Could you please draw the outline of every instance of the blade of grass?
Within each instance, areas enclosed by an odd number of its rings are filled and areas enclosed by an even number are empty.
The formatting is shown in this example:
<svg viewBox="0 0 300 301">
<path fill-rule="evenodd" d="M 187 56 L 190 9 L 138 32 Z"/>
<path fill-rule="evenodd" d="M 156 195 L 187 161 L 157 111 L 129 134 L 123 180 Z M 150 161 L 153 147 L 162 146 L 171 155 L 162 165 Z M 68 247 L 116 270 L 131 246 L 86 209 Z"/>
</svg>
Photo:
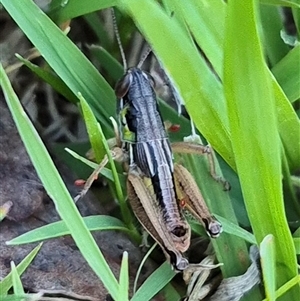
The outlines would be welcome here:
<svg viewBox="0 0 300 301">
<path fill-rule="evenodd" d="M 11 271 L 12 281 L 14 293 L 17 296 L 24 296 L 25 294 L 21 280 L 15 265 L 14 262 L 11 262 Z"/>
<path fill-rule="evenodd" d="M 17 245 L 31 243 L 39 241 L 53 238 L 71 234 L 66 224 L 62 221 L 58 221 L 38 228 L 25 233 L 7 242 L 8 245 Z M 87 228 L 91 231 L 98 231 L 117 230 L 129 233 L 128 229 L 123 222 L 116 218 L 109 216 L 101 215 L 97 215 L 93 216 L 84 217 L 83 220 Z"/>
<path fill-rule="evenodd" d="M 2 66 L 0 64 L 1 83 L 6 100 L 23 142 L 35 168 L 49 196 L 54 202 L 58 213 L 64 221 L 69 229 L 72 236 L 82 254 L 96 274 L 102 280 L 104 285 L 115 299 L 118 292 L 118 284 L 114 276 L 92 236 L 85 225 L 75 205 L 52 160 L 39 136 L 19 102 L 19 101 L 11 86 Z"/>
<path fill-rule="evenodd" d="M 61 94 L 62 95 L 67 99 L 72 102 L 75 103 L 79 100 L 78 99 L 59 77 L 58 77 L 50 71 L 40 67 L 32 63 L 18 54 L 16 54 L 16 57 L 26 66 L 32 71 L 40 78 L 52 86 L 54 90 Z"/>
<path fill-rule="evenodd" d="M 89 138 L 95 157 L 97 164 L 98 162 L 99 164 L 106 154 L 104 143 L 106 143 L 106 138 L 103 136 L 99 135 L 98 124 L 96 119 L 92 111 L 81 94 L 77 96 L 80 100 L 80 103 L 83 114 L 83 116 L 87 130 Z"/>
<path fill-rule="evenodd" d="M 264 285 L 267 298 L 270 301 L 275 301 L 276 299 L 275 293 L 276 287 L 276 263 L 275 246 L 274 237 L 271 235 L 267 235 L 263 240 L 260 245 L 260 249 L 261 265 L 262 268 Z"/>
<path fill-rule="evenodd" d="M 281 29 L 283 28 L 282 19 L 280 12 L 277 7 L 273 7 L 268 5 L 260 5 L 261 22 L 261 29 L 264 40 L 264 48 L 268 57 L 270 65 L 273 66 L 281 60 L 288 53 L 289 49 L 288 45 L 284 43 L 279 34 Z"/>
<path fill-rule="evenodd" d="M 277 125 L 274 96 L 272 94 L 271 83 L 263 57 L 256 26 L 259 22 L 256 14 L 257 8 L 254 1 L 244 1 L 242 5 L 239 1 L 234 0 L 229 2 L 226 34 L 225 41 L 224 83 L 230 124 L 232 144 L 237 168 L 250 221 L 257 241 L 261 242 L 267 234 L 273 234 L 275 238 L 277 259 L 276 263 L 277 273 L 277 285 L 281 285 L 297 274 L 296 258 L 292 241 L 285 215 L 282 196 L 281 175 L 281 147 Z M 292 299 L 299 295 L 299 288 L 289 292 L 286 297 Z M 239 31 L 235 31 L 238 25 Z"/>
<path fill-rule="evenodd" d="M 297 285 L 299 286 L 300 284 L 300 275 L 298 275 L 296 276 L 282 286 L 276 291 L 276 299 L 280 297 L 287 292 L 292 288 Z M 267 298 L 262 301 L 270 301 Z"/>
<path fill-rule="evenodd" d="M 171 268 L 169 263 L 167 261 L 163 264 L 151 274 L 143 284 L 132 298 L 131 301 L 142 301 L 151 300 L 164 286 L 168 284 L 175 275 L 175 273 Z"/>
<path fill-rule="evenodd" d="M 128 300 L 129 286 L 129 282 L 128 263 L 128 253 L 125 251 L 123 254 L 120 272 L 119 281 L 119 295 L 117 300 L 120 301 L 126 301 Z"/>
<path fill-rule="evenodd" d="M 64 21 L 83 15 L 102 9 L 110 7 L 115 5 L 116 0 L 100 0 L 102 1 L 94 0 L 90 0 L 86 2 L 78 0 L 67 0 L 63 1 L 59 0 L 51 1 L 50 10 L 49 12 L 51 17 L 58 23 L 62 23 Z"/>
<path fill-rule="evenodd" d="M 280 61 L 272 68 L 272 72 L 286 95 L 291 103 L 295 102 L 296 100 L 300 98 L 300 78 L 299 74 L 300 58 L 300 44 L 295 47 Z"/>
<path fill-rule="evenodd" d="M 96 169 L 98 166 L 99 165 L 79 155 L 75 152 L 67 148 L 65 148 L 66 153 L 67 152 L 76 159 L 79 160 L 93 169 Z M 109 180 L 113 182 L 114 181 L 114 177 L 111 170 L 105 167 L 100 171 L 101 176 L 102 175 Z M 124 175 L 120 174 L 118 174 L 118 177 L 122 187 L 125 188 L 126 186 L 126 180 Z"/>
<path fill-rule="evenodd" d="M 1 0 L 2 4 L 24 33 L 35 46 L 51 67 L 76 96 L 79 91 L 94 110 L 96 117 L 101 123 L 105 130 L 105 134 L 112 135 L 111 124 L 109 117 L 115 115 L 115 94 L 110 86 L 81 52 L 68 38 L 31 0 L 17 1 L 19 0 Z M 71 5 L 74 1 L 68 1 Z"/>
<path fill-rule="evenodd" d="M 18 265 L 16 269 L 17 269 L 17 271 L 18 275 L 22 275 L 23 273 L 27 268 L 35 257 L 39 251 L 42 245 L 43 244 L 40 244 L 32 250 Z M 8 292 L 12 286 L 12 273 L 10 272 L 5 278 L 1 280 L 0 285 L 0 296 L 5 296 Z"/>
</svg>

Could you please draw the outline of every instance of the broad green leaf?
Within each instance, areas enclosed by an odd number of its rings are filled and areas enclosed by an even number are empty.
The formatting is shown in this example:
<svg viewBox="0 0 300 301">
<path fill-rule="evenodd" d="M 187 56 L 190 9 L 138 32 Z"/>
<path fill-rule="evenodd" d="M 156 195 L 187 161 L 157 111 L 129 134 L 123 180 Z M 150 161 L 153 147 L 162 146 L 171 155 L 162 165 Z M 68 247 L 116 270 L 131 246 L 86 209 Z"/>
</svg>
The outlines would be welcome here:
<svg viewBox="0 0 300 301">
<path fill-rule="evenodd" d="M 256 25 L 259 21 L 256 14 L 258 9 L 255 5 L 256 1 L 244 1 L 242 5 L 239 1 L 234 0 L 229 2 L 226 28 L 225 43 L 224 82 L 230 125 L 232 146 L 238 172 L 249 217 L 256 238 L 259 244 L 267 234 L 273 234 L 277 242 L 276 247 L 277 284 L 281 285 L 297 274 L 296 258 L 291 237 L 285 215 L 282 193 L 281 178 L 281 146 L 276 116 L 275 101 L 269 75 L 263 56 Z M 289 293 L 289 298 L 296 298 L 299 292 L 295 289 Z M 246 79 L 250 84 L 244 85 Z M 239 30 L 235 31 L 238 26 Z"/>
</svg>

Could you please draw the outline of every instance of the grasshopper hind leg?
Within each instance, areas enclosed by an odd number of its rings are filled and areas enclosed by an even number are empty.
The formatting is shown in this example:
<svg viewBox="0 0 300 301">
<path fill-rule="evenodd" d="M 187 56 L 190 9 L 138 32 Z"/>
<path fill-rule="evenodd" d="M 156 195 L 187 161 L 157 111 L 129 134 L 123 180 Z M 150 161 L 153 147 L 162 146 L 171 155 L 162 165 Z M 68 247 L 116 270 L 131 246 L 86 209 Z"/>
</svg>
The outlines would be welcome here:
<svg viewBox="0 0 300 301">
<path fill-rule="evenodd" d="M 202 155 L 206 155 L 208 159 L 209 167 L 209 172 L 212 178 L 219 183 L 222 184 L 224 191 L 227 191 L 231 189 L 230 183 L 225 179 L 221 176 L 217 174 L 215 165 L 214 152 L 211 146 L 209 145 L 203 145 L 198 143 L 192 142 L 176 142 L 171 144 L 173 153 L 191 154 Z"/>
</svg>

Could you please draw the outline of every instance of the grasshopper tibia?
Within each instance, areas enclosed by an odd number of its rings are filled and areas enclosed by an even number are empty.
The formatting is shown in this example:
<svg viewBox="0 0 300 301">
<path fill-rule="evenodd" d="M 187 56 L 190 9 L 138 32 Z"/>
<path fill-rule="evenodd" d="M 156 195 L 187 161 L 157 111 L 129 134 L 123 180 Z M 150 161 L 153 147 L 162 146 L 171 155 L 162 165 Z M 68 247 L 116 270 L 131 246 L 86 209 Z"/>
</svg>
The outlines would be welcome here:
<svg viewBox="0 0 300 301">
<path fill-rule="evenodd" d="M 186 168 L 178 164 L 174 164 L 174 172 L 176 184 L 177 194 L 185 199 L 184 205 L 187 210 L 204 226 L 208 234 L 213 238 L 218 237 L 222 231 L 222 226 L 211 214 L 199 189 L 192 176 Z"/>
<path fill-rule="evenodd" d="M 218 175 L 216 171 L 214 157 L 214 152 L 211 146 L 209 145 L 204 145 L 196 143 L 186 142 L 176 142 L 171 145 L 173 153 L 194 154 L 203 155 L 207 155 L 209 166 L 209 171 L 212 178 L 219 183 L 223 184 L 223 188 L 226 192 L 227 191 L 231 189 L 230 183 L 223 178 L 223 177 Z"/>
</svg>

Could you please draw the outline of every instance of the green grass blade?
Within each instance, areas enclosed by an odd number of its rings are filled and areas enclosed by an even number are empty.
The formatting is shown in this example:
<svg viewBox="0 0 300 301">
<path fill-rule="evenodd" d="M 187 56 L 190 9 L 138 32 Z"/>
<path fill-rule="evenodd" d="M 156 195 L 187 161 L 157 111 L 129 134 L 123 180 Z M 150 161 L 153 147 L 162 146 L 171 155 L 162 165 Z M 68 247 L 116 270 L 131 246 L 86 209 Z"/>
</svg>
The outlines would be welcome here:
<svg viewBox="0 0 300 301">
<path fill-rule="evenodd" d="M 58 221 L 38 228 L 25 233 L 7 242 L 8 245 L 17 245 L 31 243 L 39 241 L 42 241 L 53 238 L 71 234 L 66 224 L 62 221 Z M 91 231 L 99 231 L 116 230 L 126 232 L 128 232 L 128 229 L 123 222 L 116 218 L 110 216 L 100 215 L 86 217 L 84 217 L 83 220 L 87 228 Z"/>
<path fill-rule="evenodd" d="M 84 157 L 83 157 L 79 155 L 75 152 L 67 148 L 65 148 L 66 153 L 67 152 L 76 159 L 87 165 L 93 169 L 96 169 L 98 166 L 99 165 L 95 163 L 91 161 L 90 161 Z M 111 170 L 105 167 L 100 171 L 100 174 L 104 176 L 107 179 L 113 182 L 114 182 L 114 177 Z M 122 174 L 118 174 L 118 177 L 121 185 L 124 189 L 126 186 L 126 179 L 124 175 Z"/>
<path fill-rule="evenodd" d="M 15 262 L 11 262 L 11 271 L 12 281 L 14 293 L 17 296 L 21 296 L 25 295 L 25 294 L 21 280 L 16 267 L 14 263 Z"/>
<path fill-rule="evenodd" d="M 163 264 L 151 274 L 143 284 L 137 291 L 136 294 L 132 297 L 131 301 L 143 301 L 152 300 L 153 297 L 167 284 L 168 284 L 175 275 L 175 273 L 171 268 L 169 263 L 167 261 Z"/>
<path fill-rule="evenodd" d="M 293 239 L 294 243 L 296 252 L 296 254 L 300 255 L 300 238 L 295 238 Z"/>
<path fill-rule="evenodd" d="M 252 244 L 257 244 L 256 240 L 253 234 L 240 227 L 224 218 L 216 214 L 213 215 L 221 222 L 224 232 L 230 234 L 237 236 L 248 242 Z"/>
<path fill-rule="evenodd" d="M 262 33 L 264 40 L 264 48 L 268 57 L 270 65 L 273 66 L 277 63 L 288 53 L 289 49 L 288 45 L 284 43 L 280 36 L 280 31 L 283 27 L 281 14 L 277 7 L 273 7 L 268 5 L 260 5 L 261 23 L 262 21 L 261 27 Z"/>
<path fill-rule="evenodd" d="M 35 257 L 39 251 L 42 245 L 43 244 L 40 244 L 32 250 L 18 265 L 16 269 L 17 269 L 17 271 L 18 275 L 22 275 L 23 273 L 27 268 Z M 5 278 L 1 280 L 0 285 L 0 296 L 5 296 L 8 292 L 9 290 L 12 286 L 12 273 L 10 272 Z"/>
<path fill-rule="evenodd" d="M 290 102 L 288 100 L 286 96 L 277 82 L 271 74 L 270 70 L 267 70 L 270 78 L 272 82 L 272 86 L 275 99 L 275 103 L 277 108 L 278 128 L 284 151 L 289 168 L 293 171 L 297 170 L 299 168 L 300 156 L 300 139 L 299 141 L 300 133 L 300 121 Z"/>
<path fill-rule="evenodd" d="M 239 1 L 230 1 L 228 9 L 227 30 L 225 40 L 224 84 L 231 130 L 231 139 L 237 168 L 250 221 L 257 241 L 261 242 L 268 233 L 274 235 L 276 243 L 276 251 L 277 285 L 280 286 L 297 274 L 296 258 L 292 241 L 285 215 L 282 196 L 281 175 L 281 146 L 277 124 L 275 105 L 271 84 L 266 65 L 264 61 L 256 26 L 259 22 L 256 14 L 257 8 L 252 1 L 244 1 L 242 5 Z M 288 293 L 289 298 L 295 298 L 300 292 L 296 289 Z M 239 32 L 235 31 L 238 26 Z"/>
<path fill-rule="evenodd" d="M 222 63 L 223 59 L 223 48 L 222 50 L 224 35 L 224 26 L 226 11 L 226 3 L 218 0 L 207 1 L 205 5 L 200 1 L 192 0 L 184 3 L 184 4 L 180 1 L 175 1 L 175 3 L 179 3 L 178 7 L 182 12 L 190 30 L 197 43 L 207 58 L 218 75 L 221 79 L 223 75 L 223 67 Z"/>
<path fill-rule="evenodd" d="M 75 103 L 79 100 L 78 99 L 59 77 L 58 77 L 50 71 L 45 68 L 43 69 L 20 56 L 20 55 L 16 54 L 16 57 L 40 78 L 52 86 L 54 90 L 61 94 L 62 95 L 67 99 L 72 102 Z"/>
<path fill-rule="evenodd" d="M 129 281 L 128 262 L 128 253 L 125 251 L 123 254 L 120 272 L 119 283 L 119 295 L 117 300 L 120 301 L 126 301 L 128 300 L 129 288 Z"/>
<path fill-rule="evenodd" d="M 115 115 L 115 95 L 113 90 L 95 68 L 80 51 L 56 25 L 30 0 L 19 1 L 17 0 L 1 0 L 2 4 L 24 33 L 35 46 L 43 56 L 51 67 L 70 89 L 76 95 L 80 92 L 94 110 L 97 118 L 108 132 L 111 136 L 112 132 L 109 117 Z M 73 1 L 68 2 L 73 4 Z"/>
<path fill-rule="evenodd" d="M 80 99 L 80 103 L 83 114 L 83 116 L 87 130 L 89 138 L 95 157 L 97 163 L 100 163 L 103 159 L 106 153 L 104 143 L 106 143 L 106 139 L 105 137 L 100 135 L 98 128 L 98 124 L 96 119 L 92 111 L 81 94 L 77 97 Z"/>
<path fill-rule="evenodd" d="M 1 64 L 0 68 L 1 82 L 5 97 L 20 135 L 35 168 L 49 196 L 55 204 L 57 211 L 68 227 L 73 238 L 85 259 L 86 259 L 90 266 L 101 280 L 110 293 L 114 298 L 117 296 L 118 288 L 118 283 L 95 242 L 91 234 L 86 227 L 75 205 L 52 160 L 39 136 L 19 102 L 16 95 L 13 90 Z"/>
<path fill-rule="evenodd" d="M 263 240 L 260 245 L 260 250 L 261 264 L 263 276 L 263 279 L 266 295 L 269 301 L 275 301 L 276 297 L 275 295 L 276 287 L 276 263 L 275 246 L 274 237 L 271 235 L 267 235 Z"/>
<path fill-rule="evenodd" d="M 90 0 L 86 2 L 79 0 L 64 0 L 66 1 L 58 0 L 54 0 L 51 4 L 50 16 L 58 23 L 62 23 L 64 21 L 83 15 L 102 9 L 110 7 L 115 5 L 116 0 Z"/>
<path fill-rule="evenodd" d="M 300 58 L 300 44 L 295 47 L 280 61 L 272 68 L 272 72 L 281 87 L 291 103 L 295 102 L 298 99 L 300 99 L 300 78 L 299 74 Z"/>
<path fill-rule="evenodd" d="M 299 5 L 298 0 L 260 0 L 260 3 L 269 5 L 284 6 L 294 8 L 300 8 L 300 3 Z"/>
<path fill-rule="evenodd" d="M 292 288 L 297 285 L 299 286 L 300 284 L 300 275 L 298 275 L 296 276 L 282 286 L 276 291 L 276 298 L 278 298 L 285 294 L 287 292 Z M 267 298 L 262 301 L 270 301 Z"/>
</svg>

